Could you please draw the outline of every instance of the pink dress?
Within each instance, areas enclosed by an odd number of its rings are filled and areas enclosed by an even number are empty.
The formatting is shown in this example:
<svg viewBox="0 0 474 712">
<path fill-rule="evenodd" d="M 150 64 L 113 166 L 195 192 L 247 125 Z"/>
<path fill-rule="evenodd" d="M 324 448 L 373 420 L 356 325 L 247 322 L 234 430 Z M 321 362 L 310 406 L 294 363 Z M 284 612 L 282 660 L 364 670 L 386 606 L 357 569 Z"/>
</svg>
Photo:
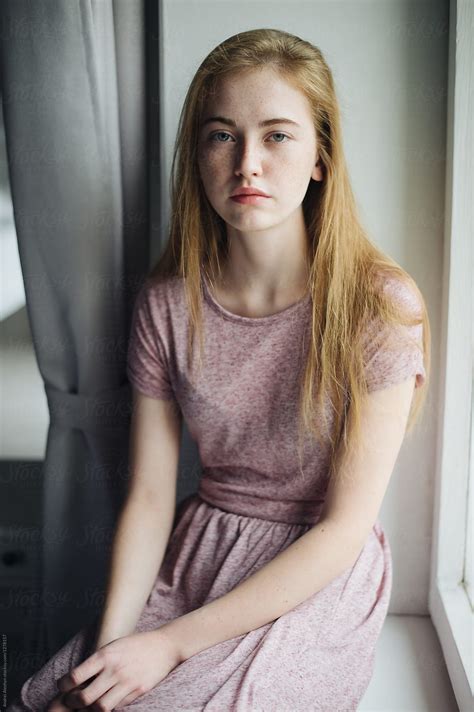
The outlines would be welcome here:
<svg viewBox="0 0 474 712">
<path fill-rule="evenodd" d="M 159 284 L 145 282 L 136 300 L 128 356 L 128 378 L 139 391 L 160 399 L 175 399 L 199 448 L 202 470 L 199 489 L 179 504 L 166 554 L 136 629 L 151 630 L 224 594 L 276 556 L 316 523 L 324 501 L 329 448 L 305 440 L 301 472 L 297 454 L 297 379 L 304 360 L 309 339 L 311 299 L 309 295 L 280 312 L 260 318 L 243 317 L 227 311 L 213 297 L 204 279 L 203 315 L 205 331 L 205 355 L 202 374 L 196 386 L 191 385 L 186 362 L 187 310 L 182 279 L 175 276 Z M 377 520 L 356 562 L 322 589 L 274 621 L 198 653 L 175 668 L 157 686 L 131 704 L 115 709 L 208 712 L 337 712 L 356 710 L 372 676 L 376 643 L 388 610 L 392 584 L 392 557 L 387 536 Z M 366 346 L 367 378 L 370 390 L 384 388 L 415 375 L 417 387 L 426 379 L 421 352 L 406 336 L 421 342 L 421 326 L 369 331 Z M 55 681 L 88 657 L 94 623 L 74 635 L 45 665 L 24 683 L 19 698 L 6 709 L 11 711 L 43 711 L 56 693 Z M 412 299 L 412 292 L 398 283 L 387 285 L 396 297 Z"/>
</svg>

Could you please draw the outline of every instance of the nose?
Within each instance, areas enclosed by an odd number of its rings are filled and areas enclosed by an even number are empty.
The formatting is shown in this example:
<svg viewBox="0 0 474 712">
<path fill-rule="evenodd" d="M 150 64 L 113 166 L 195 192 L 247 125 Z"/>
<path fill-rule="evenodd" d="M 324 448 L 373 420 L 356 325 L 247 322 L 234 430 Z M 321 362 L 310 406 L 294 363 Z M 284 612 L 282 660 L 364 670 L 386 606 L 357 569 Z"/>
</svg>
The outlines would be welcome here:
<svg viewBox="0 0 474 712">
<path fill-rule="evenodd" d="M 238 176 L 245 176 L 261 175 L 262 171 L 262 161 L 258 144 L 250 141 L 243 141 L 240 148 L 236 153 L 234 173 Z"/>
</svg>

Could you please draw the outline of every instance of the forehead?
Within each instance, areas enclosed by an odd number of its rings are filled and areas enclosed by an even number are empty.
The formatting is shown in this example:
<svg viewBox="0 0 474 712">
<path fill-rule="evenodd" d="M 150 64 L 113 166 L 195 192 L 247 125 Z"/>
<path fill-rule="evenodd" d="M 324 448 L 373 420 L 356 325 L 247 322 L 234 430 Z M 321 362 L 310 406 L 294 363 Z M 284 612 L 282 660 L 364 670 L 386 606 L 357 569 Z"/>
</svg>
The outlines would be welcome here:
<svg viewBox="0 0 474 712">
<path fill-rule="evenodd" d="M 265 67 L 219 77 L 215 85 L 215 90 L 205 99 L 202 116 L 203 121 L 213 115 L 228 116 L 235 120 L 252 118 L 255 123 L 265 118 L 284 116 L 301 123 L 311 119 L 311 106 L 306 96 L 294 83 L 279 75 L 275 69 Z"/>
</svg>

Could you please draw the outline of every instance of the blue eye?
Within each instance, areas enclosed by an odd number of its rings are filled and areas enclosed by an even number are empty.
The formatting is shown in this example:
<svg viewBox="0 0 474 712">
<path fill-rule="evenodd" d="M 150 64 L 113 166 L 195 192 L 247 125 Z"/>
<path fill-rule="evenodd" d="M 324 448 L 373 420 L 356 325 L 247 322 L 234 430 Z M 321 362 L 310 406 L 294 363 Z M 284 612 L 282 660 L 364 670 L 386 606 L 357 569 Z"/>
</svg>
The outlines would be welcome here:
<svg viewBox="0 0 474 712">
<path fill-rule="evenodd" d="M 210 136 L 210 140 L 213 141 L 225 143 L 229 141 L 221 141 L 216 138 L 219 135 L 228 137 L 231 135 L 230 134 L 224 131 L 220 131 L 215 133 Z M 284 138 L 289 140 L 289 138 L 286 134 L 279 132 L 275 132 L 271 135 L 272 137 L 276 136 L 280 136 Z M 283 143 L 286 141 L 281 140 L 279 141 L 273 141 L 276 143 Z"/>
<path fill-rule="evenodd" d="M 288 139 L 289 137 L 282 133 L 278 132 L 275 133 L 271 135 L 274 136 L 281 136 Z M 276 141 L 276 143 L 282 143 L 285 141 Z"/>
<path fill-rule="evenodd" d="M 219 131 L 212 135 L 211 134 L 210 140 L 215 140 L 218 135 L 230 136 L 231 135 L 223 131 Z M 216 141 L 218 142 L 222 142 L 224 143 L 228 141 Z"/>
</svg>

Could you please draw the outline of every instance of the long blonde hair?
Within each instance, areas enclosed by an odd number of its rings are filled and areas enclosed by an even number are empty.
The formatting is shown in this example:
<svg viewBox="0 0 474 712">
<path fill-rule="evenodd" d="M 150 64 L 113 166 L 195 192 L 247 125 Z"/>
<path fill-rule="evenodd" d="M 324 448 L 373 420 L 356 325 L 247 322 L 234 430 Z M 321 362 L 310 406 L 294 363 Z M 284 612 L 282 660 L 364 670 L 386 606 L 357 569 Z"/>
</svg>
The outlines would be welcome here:
<svg viewBox="0 0 474 712">
<path fill-rule="evenodd" d="M 212 282 L 221 275 L 221 264 L 228 254 L 226 225 L 207 200 L 199 175 L 197 157 L 200 123 L 207 97 L 214 92 L 218 79 L 265 66 L 277 69 L 280 76 L 301 90 L 310 101 L 324 177 L 321 182 L 310 181 L 302 206 L 307 230 L 310 265 L 307 287 L 312 297 L 311 341 L 305 367 L 300 375 L 300 397 L 299 444 L 305 430 L 319 439 L 329 438 L 331 445 L 329 476 L 335 475 L 335 457 L 341 441 L 347 445 L 347 414 L 351 413 L 351 438 L 359 439 L 361 423 L 360 412 L 361 399 L 367 393 L 361 339 L 364 326 L 375 318 L 387 324 L 423 325 L 423 351 L 426 380 L 423 387 L 415 389 L 405 434 L 412 431 L 422 412 L 429 381 L 431 337 L 427 310 L 422 294 L 409 274 L 371 242 L 359 219 L 344 157 L 339 110 L 331 72 L 319 48 L 296 36 L 276 29 L 255 29 L 236 34 L 215 47 L 202 62 L 190 84 L 181 112 L 174 150 L 170 181 L 171 211 L 169 235 L 163 253 L 149 275 L 152 280 L 175 276 L 183 277 L 189 316 L 188 358 L 191 365 L 196 330 L 200 341 L 199 359 L 201 364 L 203 341 L 202 314 L 202 272 Z M 420 306 L 416 313 L 396 304 L 379 287 L 386 277 L 394 277 L 410 288 Z M 328 396 L 333 416 L 333 426 L 329 428 L 324 404 Z"/>
</svg>

